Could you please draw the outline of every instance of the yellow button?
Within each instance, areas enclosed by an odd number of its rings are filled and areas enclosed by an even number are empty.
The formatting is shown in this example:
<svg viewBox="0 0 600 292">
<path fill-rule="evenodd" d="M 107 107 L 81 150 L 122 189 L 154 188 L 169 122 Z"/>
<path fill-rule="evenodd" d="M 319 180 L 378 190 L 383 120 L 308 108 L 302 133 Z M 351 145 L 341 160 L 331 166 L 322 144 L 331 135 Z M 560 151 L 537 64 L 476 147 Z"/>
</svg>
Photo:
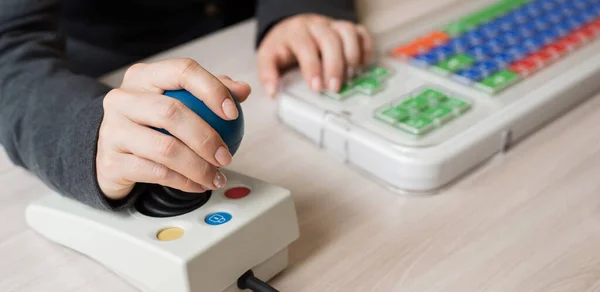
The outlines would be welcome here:
<svg viewBox="0 0 600 292">
<path fill-rule="evenodd" d="M 157 234 L 157 238 L 162 241 L 169 241 L 176 240 L 180 238 L 184 235 L 184 230 L 180 228 L 176 227 L 170 227 L 160 230 Z"/>
</svg>

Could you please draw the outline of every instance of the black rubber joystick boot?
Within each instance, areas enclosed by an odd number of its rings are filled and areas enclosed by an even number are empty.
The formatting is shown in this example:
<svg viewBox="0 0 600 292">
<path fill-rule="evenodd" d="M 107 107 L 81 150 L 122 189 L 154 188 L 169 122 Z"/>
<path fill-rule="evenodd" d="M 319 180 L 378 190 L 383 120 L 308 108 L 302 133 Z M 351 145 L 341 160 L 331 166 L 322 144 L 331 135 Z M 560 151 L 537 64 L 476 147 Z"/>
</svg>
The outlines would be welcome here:
<svg viewBox="0 0 600 292">
<path fill-rule="evenodd" d="M 189 193 L 171 188 L 158 185 L 149 185 L 145 192 L 140 195 L 135 205 L 137 211 L 147 216 L 154 217 L 172 217 L 182 215 L 188 213 L 197 209 L 204 205 L 209 200 L 212 193 L 210 190 L 203 193 Z"/>
</svg>

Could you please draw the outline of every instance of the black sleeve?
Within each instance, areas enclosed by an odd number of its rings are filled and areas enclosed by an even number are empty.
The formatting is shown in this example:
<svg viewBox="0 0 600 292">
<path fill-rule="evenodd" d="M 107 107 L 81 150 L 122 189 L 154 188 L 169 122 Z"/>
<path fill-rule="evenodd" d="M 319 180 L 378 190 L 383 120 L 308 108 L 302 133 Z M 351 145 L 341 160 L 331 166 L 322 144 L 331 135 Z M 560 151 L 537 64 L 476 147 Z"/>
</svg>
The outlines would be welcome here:
<svg viewBox="0 0 600 292">
<path fill-rule="evenodd" d="M 294 15 L 305 13 L 310 13 L 319 14 L 337 19 L 341 19 L 358 23 L 358 17 L 355 4 L 355 0 L 258 0 L 257 14 L 258 24 L 256 46 L 258 46 L 268 31 L 281 20 Z"/>
<path fill-rule="evenodd" d="M 0 5 L 0 141 L 13 163 L 28 170 L 40 179 L 48 186 L 61 194 L 97 208 L 115 210 L 126 206 L 129 202 L 110 202 L 102 193 L 97 183 L 95 167 L 96 148 L 99 126 L 103 116 L 103 97 L 111 89 L 92 78 L 76 74 L 68 69 L 65 56 L 65 39 L 59 33 L 61 0 L 1 0 Z"/>
</svg>

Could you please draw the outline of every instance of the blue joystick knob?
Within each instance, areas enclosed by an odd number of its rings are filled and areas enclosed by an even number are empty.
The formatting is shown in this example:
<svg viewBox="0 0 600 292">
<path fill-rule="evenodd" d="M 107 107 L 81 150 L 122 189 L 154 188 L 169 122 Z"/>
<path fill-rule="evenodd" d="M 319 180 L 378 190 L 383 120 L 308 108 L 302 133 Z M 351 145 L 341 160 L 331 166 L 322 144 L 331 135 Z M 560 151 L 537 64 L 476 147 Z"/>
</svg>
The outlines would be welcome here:
<svg viewBox="0 0 600 292">
<path fill-rule="evenodd" d="M 217 132 L 228 147 L 231 155 L 234 155 L 241 143 L 244 133 L 244 122 L 242 109 L 238 101 L 232 93 L 232 95 L 239 114 L 237 119 L 233 120 L 224 120 L 217 115 L 202 101 L 186 90 L 177 90 L 173 91 L 168 91 L 164 92 L 164 95 L 174 98 L 180 101 L 194 112 L 210 125 Z M 160 130 L 163 132 L 168 133 L 163 129 Z"/>
</svg>

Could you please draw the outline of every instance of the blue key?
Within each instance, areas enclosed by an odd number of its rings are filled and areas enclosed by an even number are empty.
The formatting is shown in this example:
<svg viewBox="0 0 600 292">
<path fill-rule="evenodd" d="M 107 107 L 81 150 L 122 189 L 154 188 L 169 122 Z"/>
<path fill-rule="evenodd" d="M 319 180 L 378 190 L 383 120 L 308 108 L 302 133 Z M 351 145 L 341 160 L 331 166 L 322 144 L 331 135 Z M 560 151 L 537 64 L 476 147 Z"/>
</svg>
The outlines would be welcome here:
<svg viewBox="0 0 600 292">
<path fill-rule="evenodd" d="M 462 83 L 466 83 L 477 82 L 484 78 L 483 77 L 482 73 L 478 70 L 474 68 L 469 68 L 460 71 L 456 73 L 456 80 L 462 82 Z"/>
<path fill-rule="evenodd" d="M 505 39 L 499 38 L 494 38 L 487 42 L 487 45 L 492 48 L 492 50 L 496 51 L 497 50 L 501 50 L 506 47 L 508 46 L 504 40 Z"/>
<path fill-rule="evenodd" d="M 430 53 L 437 55 L 440 60 L 446 59 L 448 57 L 455 54 L 455 52 L 453 48 L 449 46 L 445 45 L 443 45 L 441 46 L 436 48 L 430 51 Z"/>
<path fill-rule="evenodd" d="M 523 43 L 523 46 L 529 50 L 531 52 L 537 51 L 538 50 L 542 48 L 545 44 L 545 43 L 542 37 L 536 36 L 534 36 L 534 37 L 526 39 Z"/>
<path fill-rule="evenodd" d="M 518 27 L 518 35 L 519 33 L 520 37 L 524 39 L 529 38 L 533 36 L 538 32 L 529 25 L 523 25 Z"/>
<path fill-rule="evenodd" d="M 590 10 L 585 10 L 587 11 L 583 11 L 580 16 L 584 19 L 585 23 L 593 21 L 596 17 L 594 11 Z"/>
<path fill-rule="evenodd" d="M 572 30 L 578 29 L 588 22 L 589 21 L 586 21 L 582 14 L 578 15 L 575 15 L 567 19 L 566 24 L 564 24 Z"/>
<path fill-rule="evenodd" d="M 493 61 L 497 63 L 498 65 L 502 66 L 506 66 L 512 63 L 516 60 L 513 56 L 507 53 L 502 53 L 498 54 L 493 57 Z"/>
<path fill-rule="evenodd" d="M 551 30 L 545 30 L 547 31 L 541 32 L 541 35 L 545 43 L 548 44 L 552 43 L 560 37 L 558 35 L 555 31 Z"/>
<path fill-rule="evenodd" d="M 534 23 L 535 28 L 539 31 L 544 31 L 548 29 L 551 25 L 547 20 L 543 18 L 538 18 Z"/>
<path fill-rule="evenodd" d="M 452 39 L 445 45 L 447 45 L 453 49 L 454 49 L 455 52 L 463 52 L 467 50 L 470 46 L 470 45 L 469 41 L 465 38 L 461 36 L 462 37 L 454 38 L 456 39 Z"/>
<path fill-rule="evenodd" d="M 547 13 L 545 16 L 548 21 L 553 24 L 557 24 L 561 22 L 562 21 L 564 16 L 563 15 L 561 12 L 562 11 L 554 11 Z"/>
<path fill-rule="evenodd" d="M 506 18 L 506 16 L 499 18 L 498 24 L 499 28 L 504 32 L 513 30 L 513 29 L 515 26 L 514 20 Z"/>
<path fill-rule="evenodd" d="M 484 25 L 483 24 L 480 28 L 480 32 L 481 31 L 483 35 L 489 39 L 492 39 L 496 37 L 500 34 L 501 30 L 499 25 L 496 23 L 489 23 Z"/>
<path fill-rule="evenodd" d="M 483 43 L 485 39 L 484 35 L 481 32 L 477 31 L 470 31 L 466 33 L 465 32 L 464 36 L 469 42 L 471 46 L 479 45 Z"/>
<path fill-rule="evenodd" d="M 438 63 L 439 62 L 444 59 L 438 57 L 436 54 L 433 54 L 430 52 L 427 53 L 418 55 L 409 61 L 411 63 L 416 66 L 425 68 L 433 65 Z"/>
<path fill-rule="evenodd" d="M 555 2 L 551 1 L 544 1 L 540 4 L 542 4 L 542 8 L 547 11 L 551 11 L 554 10 L 557 5 Z"/>
<path fill-rule="evenodd" d="M 512 12 L 512 16 L 513 22 L 515 22 L 517 24 L 523 24 L 528 22 L 529 20 L 529 18 L 527 12 L 521 9 L 519 9 Z"/>
<path fill-rule="evenodd" d="M 577 14 L 577 9 L 570 3 L 559 7 L 561 14 L 565 17 L 571 17 Z"/>
<path fill-rule="evenodd" d="M 486 77 L 498 70 L 499 65 L 495 62 L 491 60 L 487 60 L 487 61 L 480 62 L 473 65 L 472 67 L 476 69 L 481 73 L 483 77 Z"/>
<path fill-rule="evenodd" d="M 488 59 L 493 53 L 492 49 L 487 46 L 475 46 L 468 50 L 467 53 L 468 54 L 473 57 L 477 60 L 479 61 Z"/>
<path fill-rule="evenodd" d="M 502 38 L 507 45 L 514 45 L 519 41 L 519 37 L 517 33 L 513 32 L 507 32 L 500 36 L 500 38 Z"/>
<path fill-rule="evenodd" d="M 580 10 L 584 10 L 588 7 L 589 3 L 585 0 L 573 0 L 573 3 L 571 4 L 575 5 L 573 6 Z"/>
<path fill-rule="evenodd" d="M 519 46 L 512 46 L 507 52 L 508 54 L 512 56 L 514 60 L 517 60 L 522 59 L 527 56 L 527 55 L 529 52 L 530 51 L 526 48 Z"/>
</svg>

